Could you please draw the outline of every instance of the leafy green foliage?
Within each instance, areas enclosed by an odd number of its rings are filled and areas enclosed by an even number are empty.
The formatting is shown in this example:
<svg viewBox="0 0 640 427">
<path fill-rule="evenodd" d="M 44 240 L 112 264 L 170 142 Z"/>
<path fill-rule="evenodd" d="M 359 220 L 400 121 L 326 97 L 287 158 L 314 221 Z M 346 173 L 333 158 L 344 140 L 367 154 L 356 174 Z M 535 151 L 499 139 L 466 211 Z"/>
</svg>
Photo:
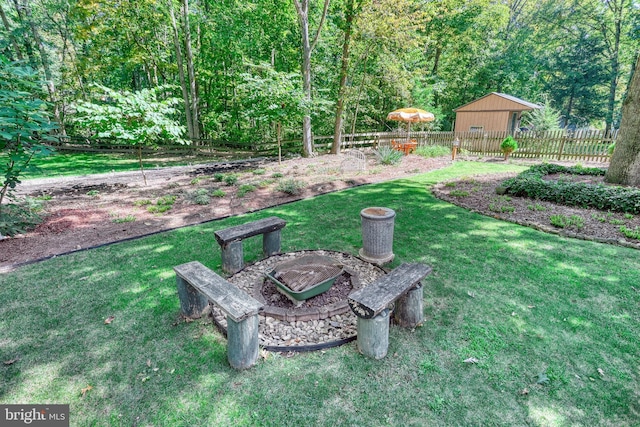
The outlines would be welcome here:
<svg viewBox="0 0 640 427">
<path fill-rule="evenodd" d="M 512 136 L 508 136 L 501 142 L 500 147 L 501 151 L 507 155 L 512 152 L 516 150 L 517 150 L 518 146 L 517 142 Z"/>
<path fill-rule="evenodd" d="M 543 108 L 532 110 L 524 113 L 522 121 L 525 126 L 531 130 L 540 131 L 548 131 L 559 130 L 560 128 L 561 113 L 550 105 L 548 99 L 544 104 Z"/>
<path fill-rule="evenodd" d="M 402 159 L 403 153 L 390 147 L 386 146 L 382 146 L 377 150 L 375 150 L 375 154 L 377 158 L 379 163 L 385 165 L 392 165 L 400 163 Z"/>
<path fill-rule="evenodd" d="M 640 240 L 640 228 L 636 227 L 632 229 L 629 228 L 624 225 L 620 227 L 620 231 L 625 237 Z"/>
<path fill-rule="evenodd" d="M 114 138 L 137 146 L 148 145 L 157 145 L 164 142 L 187 143 L 182 137 L 187 130 L 174 117 L 177 113 L 175 106 L 180 103 L 180 99 L 173 97 L 161 99 L 168 91 L 174 90 L 172 86 L 166 85 L 134 92 L 126 91 L 117 91 L 101 85 L 95 84 L 97 91 L 93 93 L 94 102 L 79 101 L 74 105 L 76 112 L 73 117 L 73 121 L 84 133 L 102 138 Z"/>
<path fill-rule="evenodd" d="M 504 181 L 503 185 L 509 194 L 516 196 L 549 201 L 571 206 L 592 207 L 599 209 L 634 214 L 640 213 L 640 190 L 632 187 L 621 187 L 576 183 L 561 180 L 553 181 L 541 179 L 545 175 L 559 173 L 600 176 L 605 174 L 606 170 L 598 168 L 585 168 L 580 166 L 568 167 L 552 164 L 543 164 L 532 167 L 513 178 Z"/>
<path fill-rule="evenodd" d="M 256 186 L 255 185 L 247 184 L 242 184 L 238 189 L 237 196 L 241 198 L 247 195 L 247 194 L 256 190 Z"/>
<path fill-rule="evenodd" d="M 169 195 L 158 198 L 155 205 L 151 205 L 146 208 L 151 213 L 160 214 L 172 209 L 173 206 L 177 199 L 177 196 L 173 195 Z"/>
<path fill-rule="evenodd" d="M 229 173 L 231 174 L 228 174 L 224 175 L 223 180 L 224 181 L 226 185 L 231 186 L 235 185 L 238 181 L 239 178 L 237 174 Z"/>
<path fill-rule="evenodd" d="M 44 144 L 56 139 L 50 134 L 57 126 L 49 120 L 46 110 L 46 103 L 40 98 L 44 95 L 38 81 L 37 73 L 30 68 L 7 62 L 0 55 L 0 176 L 0 214 L 2 218 L 0 225 L 0 235 L 13 235 L 22 231 L 34 221 L 30 209 L 25 209 L 21 203 L 14 203 L 10 209 L 2 202 L 7 198 L 15 201 L 13 191 L 20 182 L 21 175 L 28 170 L 34 157 L 48 155 L 52 150 Z"/>
<path fill-rule="evenodd" d="M 584 225 L 584 220 L 581 216 L 575 215 L 568 216 L 560 214 L 555 215 L 551 215 L 550 220 L 551 224 L 559 228 L 565 228 L 574 227 L 578 229 L 582 228 Z"/>
<path fill-rule="evenodd" d="M 288 180 L 283 180 L 279 182 L 276 188 L 277 191 L 292 195 L 300 195 L 301 191 L 306 185 L 304 182 L 293 179 L 286 179 Z"/>
<path fill-rule="evenodd" d="M 216 189 L 210 194 L 214 197 L 221 198 L 225 196 L 227 194 L 221 189 Z"/>
<path fill-rule="evenodd" d="M 426 158 L 438 157 L 448 155 L 451 153 L 451 148 L 444 146 L 435 145 L 433 146 L 422 146 L 417 148 L 413 153 Z"/>
</svg>

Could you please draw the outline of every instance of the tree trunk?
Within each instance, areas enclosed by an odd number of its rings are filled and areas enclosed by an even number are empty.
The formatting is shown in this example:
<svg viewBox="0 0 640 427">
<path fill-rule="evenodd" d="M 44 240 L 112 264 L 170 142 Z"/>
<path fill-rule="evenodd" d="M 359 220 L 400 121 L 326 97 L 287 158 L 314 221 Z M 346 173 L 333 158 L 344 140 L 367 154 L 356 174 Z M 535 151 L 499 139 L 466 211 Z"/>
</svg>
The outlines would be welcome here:
<svg viewBox="0 0 640 427">
<path fill-rule="evenodd" d="M 188 0 L 183 0 L 184 25 L 185 39 L 185 49 L 187 69 L 188 71 L 190 95 L 191 107 L 191 114 L 193 130 L 193 136 L 196 140 L 200 137 L 199 126 L 198 101 L 196 86 L 195 72 L 193 62 L 193 57 L 191 45 L 189 18 Z"/>
<path fill-rule="evenodd" d="M 605 179 L 606 182 L 616 184 L 640 186 L 640 59 L 636 63 L 633 77 L 625 100 L 622 109 L 622 116 L 619 134 L 617 138 L 616 145 Z"/>
<path fill-rule="evenodd" d="M 29 60 L 29 65 L 34 69 L 38 69 L 37 61 L 29 38 L 23 36 L 22 38 L 25 48 L 26 53 Z M 27 20 L 23 15 L 23 11 L 28 6 L 22 4 L 17 0 L 13 0 L 13 2 L 16 12 L 18 20 L 23 28 Z M 22 30 L 26 32 L 26 29 Z"/>
<path fill-rule="evenodd" d="M 313 42 L 310 42 L 309 33 L 308 6 L 308 0 L 293 0 L 296 9 L 301 31 L 302 50 L 303 56 L 302 71 L 304 96 L 307 101 L 307 108 L 310 108 L 311 98 L 311 55 L 317 41 L 328 10 L 329 0 L 325 0 L 323 11 Z M 308 110 L 303 119 L 303 157 L 308 157 L 314 155 L 311 124 L 311 118 Z"/>
<path fill-rule="evenodd" d="M 613 50 L 611 57 L 611 75 L 609 87 L 609 94 L 607 106 L 605 135 L 611 131 L 613 123 L 613 115 L 615 107 L 615 102 L 616 94 L 619 78 L 619 50 L 621 33 L 622 17 L 622 12 L 623 6 L 622 3 L 616 12 L 615 27 Z"/>
<path fill-rule="evenodd" d="M 66 135 L 64 125 L 61 119 L 58 100 L 56 91 L 50 66 L 50 61 L 43 42 L 36 25 L 31 15 L 30 9 L 27 1 L 25 0 L 23 7 L 26 19 L 30 27 L 33 38 L 38 48 L 45 77 L 45 82 L 53 108 L 54 117 L 59 126 L 59 133 L 62 135 Z"/>
<path fill-rule="evenodd" d="M 21 61 L 24 59 L 19 45 L 16 40 L 11 31 L 10 25 L 3 8 L 1 3 L 0 5 L 0 16 L 10 41 L 14 48 L 15 53 L 17 60 Z"/>
<path fill-rule="evenodd" d="M 354 8 L 354 0 L 348 0 L 346 7 L 346 22 L 342 56 L 338 98 L 336 105 L 336 115 L 334 131 L 334 137 L 331 149 L 331 154 L 339 154 L 342 133 L 344 102 L 346 94 L 346 84 L 349 61 L 350 43 L 352 31 L 352 27 L 355 13 Z"/>
<path fill-rule="evenodd" d="M 180 83 L 184 104 L 184 108 L 189 138 L 191 139 L 195 138 L 193 128 L 193 124 L 191 116 L 189 93 L 184 73 L 183 60 L 178 30 L 173 7 L 172 0 L 167 1 L 171 20 L 176 58 Z"/>
</svg>

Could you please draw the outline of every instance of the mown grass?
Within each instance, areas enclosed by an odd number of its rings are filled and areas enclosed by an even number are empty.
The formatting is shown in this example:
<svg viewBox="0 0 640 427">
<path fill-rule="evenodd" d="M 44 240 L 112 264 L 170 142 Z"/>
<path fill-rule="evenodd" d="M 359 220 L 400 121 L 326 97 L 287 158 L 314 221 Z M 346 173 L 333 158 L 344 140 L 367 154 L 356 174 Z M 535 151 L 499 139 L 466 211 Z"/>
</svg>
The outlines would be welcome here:
<svg viewBox="0 0 640 427">
<path fill-rule="evenodd" d="M 639 417 L 640 258 L 635 250 L 555 236 L 475 214 L 434 198 L 426 189 L 430 184 L 470 173 L 500 172 L 517 167 L 459 162 L 452 167 L 408 179 L 360 187 L 199 226 L 185 228 L 138 240 L 59 257 L 0 275 L 0 360 L 16 362 L 0 366 L 0 403 L 70 403 L 73 425 L 355 426 L 548 425 L 636 425 Z M 276 214 L 288 222 L 282 237 L 284 251 L 324 248 L 356 254 L 361 244 L 359 210 L 369 206 L 386 206 L 397 211 L 392 268 L 402 262 L 425 262 L 434 268 L 425 282 L 425 323 L 413 331 L 391 327 L 389 355 L 378 362 L 360 356 L 353 345 L 290 357 L 273 354 L 248 371 L 236 372 L 226 362 L 226 340 L 205 320 L 181 322 L 172 266 L 195 259 L 220 272 L 220 254 L 212 234 L 217 229 Z M 249 262 L 260 256 L 261 239 L 248 239 L 244 249 Z M 110 325 L 103 322 L 108 316 L 116 317 Z M 82 388 L 94 387 L 82 397 Z M 473 356 L 479 363 L 463 362 Z"/>
<path fill-rule="evenodd" d="M 75 176 L 91 174 L 140 170 L 139 160 L 136 155 L 121 154 L 69 153 L 56 153 L 46 157 L 34 158 L 30 168 L 24 175 L 24 179 L 28 179 L 61 176 Z M 213 162 L 221 160 L 209 156 L 205 157 L 188 157 L 182 156 L 178 157 L 162 156 L 143 156 L 143 168 L 151 168 L 186 165 L 191 164 Z"/>
</svg>

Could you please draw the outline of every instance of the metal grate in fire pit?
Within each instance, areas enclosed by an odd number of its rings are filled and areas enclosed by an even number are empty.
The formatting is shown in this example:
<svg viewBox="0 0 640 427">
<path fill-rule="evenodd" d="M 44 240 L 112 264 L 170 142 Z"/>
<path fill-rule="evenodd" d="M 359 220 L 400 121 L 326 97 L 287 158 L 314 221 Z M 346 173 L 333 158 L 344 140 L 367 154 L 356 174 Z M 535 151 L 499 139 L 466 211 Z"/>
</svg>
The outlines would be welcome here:
<svg viewBox="0 0 640 427">
<path fill-rule="evenodd" d="M 265 275 L 274 282 L 283 293 L 294 300 L 298 301 L 302 301 L 317 295 L 326 291 L 330 288 L 335 280 L 343 271 L 343 265 L 338 262 L 333 258 L 319 255 L 310 255 L 279 264 L 270 272 Z"/>
</svg>

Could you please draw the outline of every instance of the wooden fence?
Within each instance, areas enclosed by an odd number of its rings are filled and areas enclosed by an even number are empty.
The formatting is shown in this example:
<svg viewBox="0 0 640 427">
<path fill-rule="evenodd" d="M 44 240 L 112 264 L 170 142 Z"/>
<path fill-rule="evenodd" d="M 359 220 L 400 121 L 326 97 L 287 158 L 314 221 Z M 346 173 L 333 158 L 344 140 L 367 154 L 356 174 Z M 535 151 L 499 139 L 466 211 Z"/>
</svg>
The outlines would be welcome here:
<svg viewBox="0 0 640 427">
<path fill-rule="evenodd" d="M 614 142 L 617 136 L 617 131 L 606 133 L 602 131 L 587 130 L 575 131 L 558 130 L 558 131 L 539 132 L 531 131 L 518 133 L 514 136 L 518 143 L 518 148 L 510 157 L 556 160 L 591 161 L 609 161 L 608 147 Z M 380 132 L 376 133 L 362 133 L 351 135 L 345 135 L 343 139 L 343 147 L 354 147 L 390 145 L 392 140 L 401 140 L 412 139 L 416 140 L 419 146 L 432 145 L 451 146 L 457 137 L 460 142 L 460 148 L 470 153 L 483 155 L 498 156 L 502 155 L 500 144 L 508 136 L 508 132 L 411 132 L 410 134 L 397 132 Z"/>
<path fill-rule="evenodd" d="M 617 136 L 617 131 L 607 134 L 603 131 L 569 131 L 561 130 L 545 132 L 520 132 L 515 135 L 519 147 L 510 157 L 548 160 L 595 161 L 609 161 L 608 148 Z M 460 147 L 463 152 L 487 156 L 501 156 L 500 145 L 503 140 L 507 136 L 507 132 L 410 132 L 372 132 L 343 135 L 341 148 L 349 148 L 378 147 L 391 144 L 392 140 L 401 141 L 414 138 L 419 146 L 436 145 L 451 147 L 456 137 L 460 142 Z M 271 156 L 277 154 L 277 142 L 266 142 L 246 143 L 201 139 L 183 145 L 171 144 L 161 144 L 156 148 L 142 148 L 143 154 L 185 155 L 192 154 L 219 156 L 229 155 L 240 156 Z M 120 141 L 112 140 L 64 137 L 56 148 L 62 151 L 134 153 L 137 149 Z M 314 146 L 317 152 L 328 152 L 333 140 L 333 136 L 315 136 Z M 302 144 L 300 140 L 291 139 L 282 142 L 282 153 L 300 153 Z"/>
</svg>

